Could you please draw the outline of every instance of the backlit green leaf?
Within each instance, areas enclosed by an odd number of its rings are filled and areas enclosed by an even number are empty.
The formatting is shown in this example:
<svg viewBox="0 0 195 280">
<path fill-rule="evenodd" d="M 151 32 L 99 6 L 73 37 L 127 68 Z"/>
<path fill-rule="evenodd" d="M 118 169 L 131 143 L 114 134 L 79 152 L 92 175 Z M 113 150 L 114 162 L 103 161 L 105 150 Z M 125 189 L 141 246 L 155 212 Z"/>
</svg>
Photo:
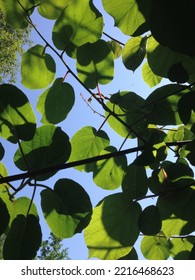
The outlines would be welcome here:
<svg viewBox="0 0 195 280">
<path fill-rule="evenodd" d="M 32 13 L 33 11 L 34 1 L 32 0 L 22 0 L 18 1 L 14 0 L 0 0 L 0 8 L 4 14 L 5 20 L 8 24 L 16 28 L 20 28 L 22 29 L 27 27 L 28 25 L 28 23 L 26 19 L 26 14 L 25 10 L 27 11 L 28 9 L 28 15 Z M 21 5 L 19 3 L 20 1 Z"/>
<path fill-rule="evenodd" d="M 86 228 L 84 233 L 85 241 L 89 251 L 89 258 L 95 257 L 100 259 L 115 260 L 120 258 L 128 254 L 131 250 L 134 244 L 137 239 L 139 234 L 138 223 L 138 219 L 141 212 L 141 206 L 137 203 L 130 203 L 125 194 L 118 193 L 106 197 L 95 207 L 93 212 L 92 219 L 88 227 Z"/>
<path fill-rule="evenodd" d="M 35 0 L 35 3 L 39 4 L 38 9 L 39 14 L 44 17 L 50 19 L 57 19 L 60 15 L 60 14 L 64 8 L 70 4 L 72 0 L 62 0 L 64 1 L 58 0 L 46 0 L 48 1 L 42 0 Z"/>
<path fill-rule="evenodd" d="M 122 189 L 125 194 L 130 198 L 128 199 L 134 199 L 142 197 L 146 195 L 148 188 L 148 179 L 147 177 L 145 168 L 141 166 L 137 166 L 134 164 L 130 164 L 126 169 L 124 173 L 124 175 L 122 183 Z"/>
<path fill-rule="evenodd" d="M 143 60 L 145 56 L 146 52 L 146 46 L 147 38 L 139 36 L 140 37 L 135 37 L 128 40 L 123 49 L 122 56 L 123 62 L 126 68 L 130 70 L 134 71 L 139 67 Z"/>
<path fill-rule="evenodd" d="M 21 145 L 24 156 L 24 158 L 22 154 L 20 149 L 17 150 L 14 157 L 14 161 L 17 167 L 22 170 L 26 171 L 31 169 L 31 171 L 49 167 L 64 163 L 67 161 L 70 155 L 71 148 L 70 144 L 69 139 L 66 133 L 61 130 L 61 128 L 48 124 L 49 125 L 44 125 L 38 128 L 37 129 L 33 139 L 30 141 L 22 141 Z M 36 180 L 45 180 L 54 175 L 57 172 L 53 172 L 48 174 L 38 176 Z"/>
<path fill-rule="evenodd" d="M 161 218 L 159 211 L 157 207 L 153 205 L 150 205 L 143 210 L 139 218 L 138 224 L 141 232 L 145 235 L 154 235 L 159 233 L 162 225 Z"/>
<path fill-rule="evenodd" d="M 103 24 L 103 20 L 102 16 L 99 11 L 98 11 L 90 0 L 84 0 L 82 1 L 78 0 L 74 0 L 66 7 L 57 20 L 54 25 L 53 30 L 52 37 L 54 44 L 57 48 L 61 50 L 65 50 L 70 56 L 74 56 L 74 49 L 88 42 L 92 43 L 96 41 L 100 38 L 102 34 Z"/>
<path fill-rule="evenodd" d="M 41 123 L 51 123 L 55 124 L 60 122 L 64 120 L 67 116 L 72 108 L 74 104 L 75 98 L 74 90 L 70 84 L 66 83 L 64 83 L 62 78 L 57 78 L 51 87 L 49 88 L 39 96 L 39 101 L 38 99 L 37 108 L 38 110 L 42 115 Z"/>
<path fill-rule="evenodd" d="M 53 80 L 55 76 L 56 68 L 55 62 L 51 56 L 50 54 L 46 54 L 43 46 L 37 44 L 29 49 L 28 50 L 28 51 L 24 53 L 22 57 L 21 68 L 22 84 L 26 87 L 32 89 L 38 89 L 47 87 Z"/>
<path fill-rule="evenodd" d="M 107 43 L 110 48 L 112 51 L 114 55 L 114 59 L 116 59 L 120 57 L 122 53 L 122 46 L 117 42 L 113 40 L 109 41 Z"/>
<path fill-rule="evenodd" d="M 113 78 L 114 72 L 114 61 L 113 54 L 108 45 L 105 41 L 101 40 L 99 40 L 93 44 L 89 43 L 88 43 L 78 48 L 76 57 L 77 59 L 77 63 L 76 65 L 79 78 L 81 79 L 84 84 L 90 88 L 95 88 L 97 85 L 97 83 L 104 84 L 110 83 Z"/>
<path fill-rule="evenodd" d="M 115 23 L 116 26 L 120 28 L 123 33 L 127 35 L 140 35 L 148 30 L 148 26 L 146 22 L 146 18 L 144 16 L 143 9 L 146 14 L 147 12 L 147 8 L 143 1 L 129 0 L 123 1 L 125 0 L 103 0 L 102 2 L 105 9 L 114 19 Z"/>
<path fill-rule="evenodd" d="M 170 255 L 169 250 L 169 243 L 165 237 L 164 236 L 160 237 L 154 236 L 144 236 L 141 243 L 141 249 L 142 253 L 146 259 L 153 260 L 166 260 L 168 259 Z"/>
<path fill-rule="evenodd" d="M 121 185 L 123 176 L 125 170 L 127 165 L 127 161 L 126 156 L 123 156 L 119 157 L 111 158 L 107 160 L 101 160 L 96 162 L 96 165 L 93 172 L 93 179 L 95 183 L 95 184 L 104 189 L 111 190 L 118 188 Z M 109 146 L 100 152 L 100 155 L 106 154 L 114 152 L 118 152 L 116 148 L 112 146 Z"/>
<path fill-rule="evenodd" d="M 145 114 L 145 110 L 141 108 L 144 104 L 144 99 L 138 95 L 136 93 L 127 91 L 123 91 L 112 95 L 110 99 L 106 104 L 110 110 L 112 110 L 121 120 L 127 124 L 127 126 L 124 125 L 120 123 L 119 122 L 115 117 L 111 116 L 108 119 L 108 123 L 114 131 L 115 130 L 120 136 L 125 137 L 133 138 L 137 136 L 132 132 L 134 131 L 139 135 L 146 127 Z M 109 113 L 106 112 L 107 117 Z"/>
<path fill-rule="evenodd" d="M 36 121 L 34 113 L 30 104 L 25 94 L 19 89 L 15 86 L 7 84 L 2 84 L 0 87 L 0 98 L 1 102 L 0 107 L 0 125 L 1 129 L 0 132 L 0 136 L 8 140 L 13 143 L 17 143 L 18 139 L 27 140 L 31 140 L 34 135 L 36 127 Z"/>
<path fill-rule="evenodd" d="M 41 244 L 42 238 L 41 228 L 38 219 L 33 215 L 31 214 L 26 217 L 23 215 L 18 215 L 13 221 L 9 232 L 4 244 L 3 252 L 3 256 L 5 260 L 29 260 L 34 259 L 39 248 Z"/>
<path fill-rule="evenodd" d="M 142 76 L 144 81 L 151 87 L 153 87 L 157 85 L 161 82 L 162 78 L 162 77 L 159 76 L 154 74 L 151 69 L 148 63 L 149 62 L 145 62 L 142 68 Z"/>
<path fill-rule="evenodd" d="M 193 247 L 193 242 L 194 244 L 195 240 L 194 238 L 172 238 L 171 242 L 170 250 L 171 256 L 172 256 L 174 260 L 187 260 L 189 257 L 191 251 Z"/>
<path fill-rule="evenodd" d="M 108 146 L 109 146 L 110 142 L 108 136 L 104 131 L 100 130 L 98 132 L 95 128 L 88 126 L 83 128 L 76 132 L 76 134 L 72 137 L 71 142 L 71 154 L 69 160 L 69 162 L 86 159 L 91 157 L 98 156 L 103 149 Z M 82 165 L 75 167 L 75 168 L 81 171 L 83 171 L 83 170 L 88 172 L 93 171 L 94 167 L 95 164 L 84 164 L 86 165 Z"/>
<path fill-rule="evenodd" d="M 91 217 L 92 211 L 92 207 L 89 196 L 83 188 L 77 183 L 69 179 L 61 179 L 56 182 L 53 190 L 46 189 L 41 192 L 41 204 L 43 213 L 46 220 L 53 233 L 60 238 L 67 238 L 71 237 L 75 234 L 80 232 L 89 224 Z"/>
</svg>

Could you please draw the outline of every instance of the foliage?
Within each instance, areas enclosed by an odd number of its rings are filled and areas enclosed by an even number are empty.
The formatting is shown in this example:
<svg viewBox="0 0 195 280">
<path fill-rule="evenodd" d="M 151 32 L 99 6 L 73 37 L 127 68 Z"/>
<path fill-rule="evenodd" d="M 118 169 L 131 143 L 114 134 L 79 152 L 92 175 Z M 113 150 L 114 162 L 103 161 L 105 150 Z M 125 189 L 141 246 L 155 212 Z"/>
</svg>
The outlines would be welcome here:
<svg viewBox="0 0 195 280">
<path fill-rule="evenodd" d="M 195 185 L 193 169 L 195 162 L 195 110 L 194 93 L 195 63 L 194 0 L 186 0 L 184 9 L 177 1 L 102 0 L 105 12 L 112 16 L 116 27 L 127 36 L 126 45 L 104 32 L 104 17 L 91 0 L 49 1 L 36 0 L 20 1 L 9 0 L 0 2 L 5 19 L 15 30 L 25 28 L 29 22 L 43 41 L 43 45 L 36 44 L 23 54 L 21 64 L 22 85 L 29 89 L 44 89 L 38 98 L 37 109 L 42 115 L 41 126 L 36 119 L 32 105 L 23 91 L 11 84 L 0 84 L 0 111 L 1 137 L 17 146 L 13 161 L 18 168 L 25 172 L 10 176 L 4 165 L 0 163 L 0 234 L 6 233 L 3 255 L 5 259 L 27 259 L 34 258 L 41 244 L 42 235 L 38 212 L 34 200 L 38 187 L 43 189 L 40 194 L 41 207 L 48 226 L 58 238 L 68 238 L 83 231 L 90 258 L 111 259 L 137 259 L 136 248 L 139 236 L 143 236 L 140 248 L 144 257 L 148 259 L 194 259 L 195 243 Z M 67 118 L 75 104 L 75 83 L 68 83 L 67 74 L 80 84 L 90 96 L 87 102 L 89 106 L 92 99 L 99 105 L 104 120 L 99 128 L 93 127 L 87 125 L 75 133 L 71 139 L 59 124 Z M 142 67 L 143 80 L 151 87 L 155 88 L 148 97 L 144 98 L 132 91 L 116 91 L 112 95 L 102 93 L 104 85 L 108 85 L 115 77 L 115 59 L 121 56 L 124 66 L 123 71 L 136 71 L 137 67 Z M 83 186 L 76 182 L 67 178 L 59 178 L 52 188 L 47 182 L 57 171 L 74 167 L 79 171 L 91 172 L 95 185 L 110 192 L 93 208 L 90 197 Z M 30 16 L 37 11 L 46 20 L 55 19 L 51 35 L 52 45 L 46 38 L 50 34 L 41 34 Z M 108 124 L 114 133 L 119 135 L 124 139 L 119 149 L 112 145 L 104 124 Z M 55 77 L 58 60 L 62 62 L 67 72 L 63 77 Z M 29 185 L 33 191 L 31 198 L 19 196 Z M 124 143 L 136 143 L 132 139 L 137 139 L 137 146 L 124 150 Z M 4 157 L 4 147 L 0 145 L 0 158 Z M 167 84 L 162 86 L 160 82 L 162 78 L 167 79 Z M 143 209 L 142 202 L 147 200 L 149 205 Z M 129 164 L 128 154 L 135 155 Z M 19 187 L 14 185 L 17 179 L 21 182 Z M 105 37 L 112 38 L 112 42 L 106 42 Z M 75 68 L 69 66 L 74 59 Z"/>
<path fill-rule="evenodd" d="M 39 255 L 35 258 L 38 260 L 67 260 L 69 259 L 68 254 L 68 249 L 62 249 L 63 244 L 61 244 L 62 240 L 54 235 L 53 233 L 50 233 L 48 240 L 43 241 L 40 248 Z"/>
<path fill-rule="evenodd" d="M 1 41 L 0 48 L 0 81 L 16 82 L 16 77 L 19 67 L 18 60 L 18 56 L 21 56 L 24 52 L 24 46 L 27 45 L 27 46 L 31 44 L 30 40 L 28 39 L 30 35 L 31 28 L 29 24 L 25 29 L 16 29 L 8 23 L 6 23 L 4 16 L 0 8 L 0 43 Z"/>
</svg>

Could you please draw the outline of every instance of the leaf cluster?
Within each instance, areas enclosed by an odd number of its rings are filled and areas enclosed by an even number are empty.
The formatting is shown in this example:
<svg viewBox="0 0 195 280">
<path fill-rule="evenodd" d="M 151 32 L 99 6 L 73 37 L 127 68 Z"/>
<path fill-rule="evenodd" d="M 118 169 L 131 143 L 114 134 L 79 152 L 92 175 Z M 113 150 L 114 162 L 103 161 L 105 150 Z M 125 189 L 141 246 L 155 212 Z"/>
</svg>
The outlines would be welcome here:
<svg viewBox="0 0 195 280">
<path fill-rule="evenodd" d="M 21 66 L 21 83 L 26 89 L 41 90 L 36 109 L 42 116 L 42 125 L 38 124 L 33 107 L 25 93 L 13 84 L 0 84 L 0 136 L 17 146 L 13 161 L 16 167 L 24 173 L 9 176 L 5 166 L 0 163 L 0 234 L 6 235 L 3 251 L 3 259 L 34 259 L 41 245 L 42 239 L 42 230 L 34 198 L 37 190 L 41 188 L 40 197 L 42 212 L 49 227 L 55 236 L 62 239 L 69 238 L 83 231 L 90 258 L 109 259 L 137 259 L 136 243 L 142 235 L 141 248 L 144 257 L 148 259 L 194 259 L 195 203 L 195 187 L 193 168 L 195 164 L 195 139 L 194 66 L 194 27 L 192 23 L 194 1 L 189 0 L 184 13 L 182 7 L 173 1 L 102 0 L 105 12 L 112 16 L 116 27 L 129 38 L 125 45 L 104 31 L 104 16 L 91 0 L 44 1 L 39 0 L 0 1 L 0 6 L 6 21 L 14 29 L 24 29 L 30 24 L 43 41 L 43 45 L 35 44 L 22 55 Z M 94 100 L 100 105 L 101 113 L 97 113 L 105 119 L 99 128 L 86 125 L 70 137 L 62 128 L 61 123 L 65 121 L 75 105 L 75 85 L 67 81 L 69 76 L 79 83 L 90 96 L 87 103 L 91 108 L 90 101 Z M 100 84 L 102 88 L 115 78 L 115 60 L 122 59 L 124 70 L 136 71 L 137 67 L 142 67 L 143 80 L 151 87 L 158 86 L 145 98 L 132 91 L 116 91 L 112 96 L 101 93 Z M 59 178 L 53 186 L 48 186 L 49 179 L 60 170 L 74 167 L 79 171 L 91 173 L 93 181 L 97 187 L 110 192 L 94 208 L 88 194 L 83 186 L 70 178 Z M 31 13 L 37 13 L 48 20 L 54 20 L 51 36 L 52 46 L 31 19 Z M 113 132 L 121 136 L 123 141 L 118 149 L 112 145 L 110 135 L 104 130 L 105 124 L 109 125 Z M 67 72 L 63 77 L 56 77 L 57 60 L 62 62 Z M 132 139 L 137 139 L 137 146 L 123 151 L 124 143 L 132 143 Z M 15 198 L 27 188 L 33 189 L 31 198 L 22 196 Z M 1 143 L 0 150 L 0 158 L 3 159 L 5 150 Z M 75 60 L 75 69 L 69 66 L 68 60 Z M 166 85 L 160 86 L 162 78 L 169 79 Z M 142 201 L 149 200 L 149 206 L 143 208 Z M 184 16 L 186 20 L 178 21 L 178 14 Z M 19 188 L 14 185 L 15 180 L 20 180 Z M 128 153 L 134 155 L 129 163 Z M 168 16 L 160 16 L 163 10 Z M 175 155 L 174 160 L 170 160 L 170 155 Z"/>
</svg>

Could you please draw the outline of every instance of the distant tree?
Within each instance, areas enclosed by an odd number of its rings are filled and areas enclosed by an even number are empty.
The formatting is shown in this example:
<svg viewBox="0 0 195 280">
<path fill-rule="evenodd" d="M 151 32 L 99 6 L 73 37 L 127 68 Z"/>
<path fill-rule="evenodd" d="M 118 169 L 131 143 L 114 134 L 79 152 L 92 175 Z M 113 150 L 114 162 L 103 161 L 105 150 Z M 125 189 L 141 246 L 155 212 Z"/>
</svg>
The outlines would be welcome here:
<svg viewBox="0 0 195 280">
<path fill-rule="evenodd" d="M 29 37 L 31 29 L 29 25 L 27 28 L 21 29 L 16 29 L 6 23 L 3 14 L 0 9 L 0 82 L 5 81 L 5 80 L 9 82 L 15 82 L 16 80 L 16 73 L 17 75 L 19 65 L 18 60 L 19 56 L 23 54 L 25 45 L 29 46 L 30 42 Z"/>
<path fill-rule="evenodd" d="M 68 260 L 70 259 L 68 255 L 68 248 L 62 249 L 63 244 L 61 243 L 62 241 L 63 240 L 57 237 L 52 233 L 50 233 L 48 240 L 43 241 L 40 250 L 40 255 L 38 255 L 36 259 L 41 260 Z"/>
<path fill-rule="evenodd" d="M 4 259 L 3 258 L 3 247 L 5 239 L 5 235 L 4 234 L 0 236 L 0 260 Z"/>
</svg>

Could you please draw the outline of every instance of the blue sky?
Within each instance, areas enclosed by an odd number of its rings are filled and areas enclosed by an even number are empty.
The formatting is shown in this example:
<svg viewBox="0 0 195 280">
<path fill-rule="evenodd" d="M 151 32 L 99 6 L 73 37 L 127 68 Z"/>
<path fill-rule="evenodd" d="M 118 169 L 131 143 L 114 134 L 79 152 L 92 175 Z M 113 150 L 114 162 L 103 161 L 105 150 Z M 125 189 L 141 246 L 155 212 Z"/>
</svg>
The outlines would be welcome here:
<svg viewBox="0 0 195 280">
<path fill-rule="evenodd" d="M 69 136 L 70 138 L 80 129 L 85 126 L 92 126 L 98 129 L 104 120 L 98 114 L 94 114 L 82 99 L 80 93 L 84 95 L 87 100 L 90 96 L 70 74 L 69 74 L 66 79 L 66 82 L 71 83 L 75 91 L 76 99 L 74 107 L 65 121 L 59 124 L 62 128 Z M 103 94 L 108 96 L 119 91 L 127 90 L 135 92 L 145 98 L 153 91 L 142 79 L 141 68 L 138 69 L 134 72 L 126 70 L 122 63 L 121 57 L 115 61 L 115 77 L 113 81 L 107 85 L 99 87 L 103 93 Z M 51 188 L 59 178 L 69 178 L 76 181 L 85 188 L 89 195 L 94 206 L 104 197 L 110 194 L 111 192 L 103 190 L 96 186 L 93 182 L 91 173 L 80 172 L 74 169 L 67 169 L 59 172 L 45 183 Z M 71 259 L 88 259 L 88 254 L 87 249 L 84 243 L 83 234 L 78 234 L 72 238 L 63 240 L 64 247 L 69 247 L 69 254 Z M 94 0 L 94 4 L 100 11 L 104 15 L 105 25 L 104 31 L 113 37 L 125 43 L 130 37 L 123 35 L 121 31 L 115 27 L 113 19 L 105 13 L 99 0 Z M 51 32 L 54 22 L 43 18 L 34 12 L 32 19 L 38 29 L 44 37 L 46 39 L 51 43 Z M 36 113 L 38 123 L 40 124 L 41 116 L 36 109 L 36 105 L 39 95 L 45 90 L 29 90 L 21 85 L 19 75 L 17 86 L 26 94 L 34 108 Z M 7 167 L 10 175 L 18 173 L 18 169 L 13 165 L 11 164 L 12 154 L 17 147 L 14 145 L 6 142 L 4 145 L 6 149 L 6 155 L 3 161 Z M 50 231 L 42 215 L 40 207 L 40 190 L 36 194 L 35 199 L 40 215 L 43 234 L 43 240 L 47 239 Z M 118 149 L 124 140 L 109 128 L 109 126 L 106 123 L 103 128 L 108 134 L 111 140 L 111 144 Z M 46 52 L 50 52 L 56 61 L 57 69 L 56 78 L 64 76 L 67 70 L 58 58 L 47 48 Z M 75 60 L 65 56 L 65 59 L 67 63 L 76 74 L 75 65 Z M 33 30 L 32 33 L 32 39 L 35 44 L 44 44 L 44 43 Z M 97 111 L 102 112 L 101 108 L 94 99 L 90 105 Z M 133 140 L 128 140 L 125 145 L 124 148 L 134 147 L 135 143 Z M 32 191 L 30 188 L 24 193 L 19 193 L 19 196 L 27 195 L 31 195 Z M 128 159 L 129 164 L 132 160 L 134 155 L 130 155 Z M 104 35 L 102 39 L 109 40 Z M 121 191 L 118 188 L 116 192 Z"/>
</svg>

